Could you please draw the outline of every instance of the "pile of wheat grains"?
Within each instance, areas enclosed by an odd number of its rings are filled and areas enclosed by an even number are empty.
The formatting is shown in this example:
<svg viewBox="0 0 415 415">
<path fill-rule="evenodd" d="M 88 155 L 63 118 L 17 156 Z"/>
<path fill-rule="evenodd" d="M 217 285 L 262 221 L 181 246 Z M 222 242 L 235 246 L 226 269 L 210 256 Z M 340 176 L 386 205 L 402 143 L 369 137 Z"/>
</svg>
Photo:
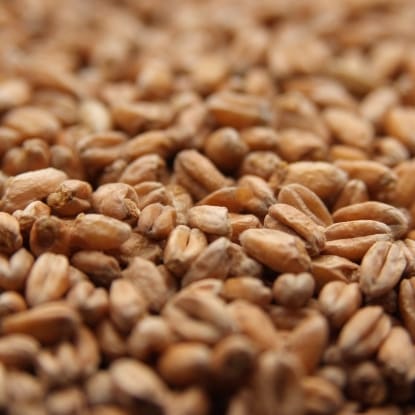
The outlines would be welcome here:
<svg viewBox="0 0 415 415">
<path fill-rule="evenodd" d="M 402 0 L 2 0 L 0 12 L 0 413 L 15 415 L 414 415 L 415 387 L 415 1 Z"/>
</svg>

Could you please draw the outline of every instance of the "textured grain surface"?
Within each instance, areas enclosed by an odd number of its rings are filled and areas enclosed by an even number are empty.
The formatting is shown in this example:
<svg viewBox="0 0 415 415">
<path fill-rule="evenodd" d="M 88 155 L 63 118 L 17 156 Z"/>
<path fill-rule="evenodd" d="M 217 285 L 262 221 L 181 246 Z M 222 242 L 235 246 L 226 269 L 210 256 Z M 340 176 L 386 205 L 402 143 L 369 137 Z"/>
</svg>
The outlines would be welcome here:
<svg viewBox="0 0 415 415">
<path fill-rule="evenodd" d="M 415 1 L 407 0 L 0 0 L 0 414 L 22 415 L 413 415 L 415 388 Z"/>
</svg>

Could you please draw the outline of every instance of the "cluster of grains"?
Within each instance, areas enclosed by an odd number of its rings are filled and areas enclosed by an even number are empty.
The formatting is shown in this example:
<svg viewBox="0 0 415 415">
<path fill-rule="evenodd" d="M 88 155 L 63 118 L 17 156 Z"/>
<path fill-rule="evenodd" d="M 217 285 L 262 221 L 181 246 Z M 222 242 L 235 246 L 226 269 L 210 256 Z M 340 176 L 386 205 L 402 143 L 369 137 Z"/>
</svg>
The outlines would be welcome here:
<svg viewBox="0 0 415 415">
<path fill-rule="evenodd" d="M 14 415 L 414 415 L 415 382 L 415 2 L 409 0 L 1 0 L 0 9 L 0 413 Z"/>
</svg>

